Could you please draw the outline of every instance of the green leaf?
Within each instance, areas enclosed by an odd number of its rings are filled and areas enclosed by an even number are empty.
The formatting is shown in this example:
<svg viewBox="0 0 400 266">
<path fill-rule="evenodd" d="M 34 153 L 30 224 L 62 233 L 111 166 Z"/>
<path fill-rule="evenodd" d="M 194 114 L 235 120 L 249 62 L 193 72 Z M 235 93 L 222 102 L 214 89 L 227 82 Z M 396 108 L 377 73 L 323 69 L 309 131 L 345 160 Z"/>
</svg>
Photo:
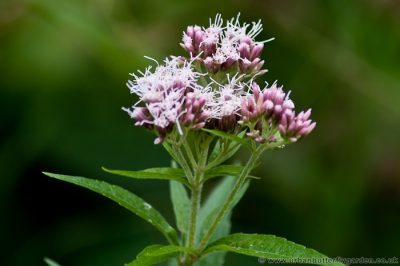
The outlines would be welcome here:
<svg viewBox="0 0 400 266">
<path fill-rule="evenodd" d="M 223 266 L 225 261 L 225 257 L 227 252 L 220 252 L 216 253 L 206 254 L 203 258 L 202 256 L 199 260 L 194 263 L 194 266 Z"/>
<path fill-rule="evenodd" d="M 201 239 L 208 228 L 209 224 L 213 221 L 209 221 L 210 216 L 215 212 L 217 212 L 221 206 L 221 204 L 227 197 L 227 196 L 232 189 L 234 185 L 235 181 L 235 177 L 224 177 L 215 187 L 210 193 L 206 199 L 199 212 L 198 219 L 198 227 L 199 231 L 197 235 Z"/>
<path fill-rule="evenodd" d="M 176 259 L 169 259 L 169 260 L 167 264 L 169 266 L 178 266 L 178 263 Z"/>
<path fill-rule="evenodd" d="M 48 266 L 59 266 L 61 265 L 51 259 L 46 257 L 45 256 L 44 260 Z"/>
<path fill-rule="evenodd" d="M 187 232 L 189 219 L 190 207 L 190 200 L 187 194 L 185 187 L 181 184 L 175 181 L 170 180 L 170 194 L 174 212 L 178 229 L 184 234 L 188 233 Z M 181 238 L 184 239 L 184 237 Z"/>
<path fill-rule="evenodd" d="M 199 213 L 199 228 L 198 235 L 200 240 L 204 236 L 207 230 L 211 225 L 221 207 L 221 202 L 225 201 L 229 193 L 232 189 L 236 181 L 236 178 L 228 176 L 223 179 L 214 189 L 207 198 Z M 231 207 L 231 209 L 219 224 L 213 235 L 210 240 L 211 241 L 225 236 L 230 233 L 231 225 L 231 212 L 233 208 L 239 201 L 244 194 L 247 189 L 249 185 L 249 180 L 242 187 L 236 195 L 235 199 Z M 219 265 L 223 265 L 224 261 L 225 253 L 219 253 L 217 254 L 211 254 L 201 259 L 195 266 Z"/>
<path fill-rule="evenodd" d="M 208 167 L 210 169 L 221 164 L 229 159 L 234 155 L 235 155 L 240 148 L 242 144 L 235 142 L 227 142 L 227 144 L 225 139 L 218 139 L 215 144 L 213 149 L 210 155 Z M 237 136 L 237 137 L 242 138 L 244 137 L 246 132 L 242 130 Z M 224 146 L 228 144 L 228 147 Z"/>
<path fill-rule="evenodd" d="M 120 170 L 113 170 L 102 167 L 103 170 L 109 173 L 122 176 L 139 179 L 153 179 L 174 180 L 183 183 L 187 185 L 188 185 L 186 178 L 184 178 L 185 174 L 184 174 L 183 170 L 182 170 L 178 168 L 171 168 L 167 167 L 161 168 L 151 168 L 143 170 L 138 171 Z"/>
<path fill-rule="evenodd" d="M 246 142 L 246 138 L 241 137 L 243 138 L 237 136 L 237 135 L 230 134 L 219 130 L 214 130 L 202 128 L 202 130 L 214 135 L 225 138 L 230 140 L 241 144 L 252 150 L 253 149 L 247 140 Z"/>
<path fill-rule="evenodd" d="M 221 176 L 228 176 L 226 175 L 234 176 L 238 176 L 243 168 L 242 166 L 236 165 L 220 165 L 206 171 L 205 176 L 205 178 L 206 180 L 214 177 Z"/>
<path fill-rule="evenodd" d="M 279 263 L 285 263 L 281 260 L 286 260 L 286 263 L 291 263 L 290 259 L 304 260 L 302 263 L 337 266 L 343 266 L 344 264 L 337 262 L 333 260 L 329 261 L 322 261 L 322 259 L 328 260 L 329 258 L 313 249 L 309 249 L 303 246 L 279 237 L 271 235 L 247 234 L 239 233 L 224 237 L 210 244 L 203 253 L 204 254 L 215 252 L 227 251 L 260 258 L 269 259 L 276 259 Z"/>
<path fill-rule="evenodd" d="M 223 148 L 223 139 L 219 139 L 219 137 L 215 142 L 215 144 L 213 144 L 213 148 L 209 157 L 209 161 L 212 161 L 217 157 L 221 155 Z M 234 144 L 241 146 L 239 144 L 235 143 Z"/>
<path fill-rule="evenodd" d="M 162 144 L 165 149 L 176 162 L 179 162 L 178 157 L 177 158 L 175 151 L 174 153 L 173 149 L 170 144 L 166 141 L 165 140 Z"/>
<path fill-rule="evenodd" d="M 211 225 L 219 211 L 221 207 L 221 202 L 225 202 L 237 179 L 232 177 L 225 177 L 216 187 L 211 193 L 200 210 L 198 223 L 199 225 L 199 230 L 198 235 L 200 239 L 203 237 L 207 230 Z M 220 223 L 217 228 L 210 240 L 212 241 L 223 236 L 228 234 L 230 229 L 230 218 L 232 209 L 233 209 L 243 196 L 249 187 L 250 182 L 248 179 L 243 185 L 235 196 L 234 200 L 231 205 L 229 210 L 226 215 Z"/>
<path fill-rule="evenodd" d="M 243 166 L 237 165 L 219 165 L 221 166 L 217 166 L 211 169 L 206 171 L 205 176 L 205 181 L 212 178 L 220 176 L 232 176 L 236 177 L 239 176 L 243 168 Z M 247 178 L 260 179 L 259 177 L 251 176 L 250 176 Z"/>
<path fill-rule="evenodd" d="M 169 259 L 177 256 L 179 253 L 187 251 L 188 249 L 184 247 L 170 245 L 166 246 L 162 245 L 151 245 L 142 250 L 137 256 L 135 260 L 127 264 L 124 265 L 129 266 L 142 266 L 153 265 Z"/>
<path fill-rule="evenodd" d="M 239 149 L 240 149 L 241 145 L 236 143 L 230 143 L 230 145 L 226 152 L 218 151 L 223 154 L 220 154 L 219 156 L 215 154 L 219 154 L 217 152 L 219 149 L 213 151 L 210 157 L 210 162 L 207 167 L 210 169 L 221 164 L 229 159 L 234 155 L 236 154 Z"/>
<path fill-rule="evenodd" d="M 178 243 L 177 234 L 174 228 L 170 226 L 163 216 L 149 204 L 139 197 L 128 191 L 118 186 L 107 183 L 103 181 L 74 176 L 62 175 L 43 172 L 46 175 L 53 178 L 67 182 L 89 189 L 111 199 L 135 214 L 147 221 L 154 226 L 167 238 L 170 243 L 176 244 Z"/>
</svg>

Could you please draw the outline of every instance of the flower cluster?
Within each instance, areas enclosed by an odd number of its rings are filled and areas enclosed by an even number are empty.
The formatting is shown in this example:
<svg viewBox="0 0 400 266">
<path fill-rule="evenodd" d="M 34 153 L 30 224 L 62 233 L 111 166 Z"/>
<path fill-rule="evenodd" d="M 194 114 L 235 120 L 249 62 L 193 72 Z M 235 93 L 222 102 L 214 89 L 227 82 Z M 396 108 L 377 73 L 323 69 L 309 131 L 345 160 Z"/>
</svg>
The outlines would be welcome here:
<svg viewBox="0 0 400 266">
<path fill-rule="evenodd" d="M 227 70 L 233 67 L 237 67 L 240 73 L 246 73 L 261 74 L 266 71 L 261 71 L 264 62 L 260 57 L 264 47 L 264 43 L 268 41 L 256 42 L 255 38 L 262 30 L 262 26 L 260 21 L 249 24 L 240 25 L 239 16 L 230 20 L 223 27 L 223 21 L 220 15 L 217 15 L 214 22 L 210 21 L 210 26 L 207 28 L 202 28 L 198 26 L 188 26 L 186 31 L 183 34 L 183 39 L 181 45 L 192 56 L 196 56 L 199 61 L 203 63 L 209 72 L 214 73 L 223 70 Z"/>
<path fill-rule="evenodd" d="M 158 65 L 153 73 L 150 66 L 140 77 L 132 73 L 134 80 L 128 80 L 127 85 L 131 92 L 139 96 L 139 101 L 131 108 L 122 108 L 136 121 L 135 125 L 143 126 L 150 129 L 155 129 L 159 136 L 155 141 L 156 144 L 161 143 L 166 135 L 173 130 L 174 126 L 182 124 L 187 126 L 192 125 L 194 129 L 204 127 L 205 122 L 208 117 L 207 111 L 203 109 L 205 100 L 201 94 L 193 92 L 198 90 L 197 79 L 200 74 L 194 71 L 190 62 L 184 62 L 177 57 L 164 60 L 165 65 Z M 143 107 L 137 106 L 141 101 L 145 106 Z"/>
<path fill-rule="evenodd" d="M 242 99 L 241 108 L 241 124 L 247 125 L 251 129 L 247 134 L 248 136 L 253 138 L 258 142 L 262 143 L 268 141 L 274 141 L 275 137 L 274 129 L 278 129 L 282 137 L 283 137 L 293 142 L 297 141 L 300 137 L 307 135 L 313 130 L 316 125 L 316 123 L 308 119 L 312 113 L 310 108 L 306 113 L 302 112 L 297 116 L 295 116 L 293 101 L 289 97 L 290 92 L 286 94 L 275 82 L 271 87 L 265 87 L 261 92 L 259 85 L 256 83 L 252 83 L 252 93 L 247 98 Z"/>
<path fill-rule="evenodd" d="M 181 46 L 190 53 L 190 57 L 173 57 L 165 59 L 164 64 L 158 64 L 154 71 L 149 67 L 139 75 L 131 74 L 134 79 L 128 81 L 127 85 L 131 92 L 139 97 L 139 101 L 130 108 L 123 108 L 135 120 L 135 124 L 153 130 L 157 133 L 156 144 L 162 143 L 169 133 L 175 131 L 182 135 L 186 132 L 203 128 L 216 129 L 234 134 L 246 130 L 246 135 L 258 143 L 275 142 L 280 139 L 290 142 L 294 142 L 311 132 L 317 123 L 310 121 L 311 110 L 296 115 L 293 102 L 289 97 L 290 93 L 286 93 L 275 83 L 262 89 L 253 79 L 266 71 L 262 69 L 264 62 L 260 57 L 265 42 L 256 42 L 255 37 L 263 30 L 260 22 L 249 24 L 240 24 L 239 17 L 227 21 L 224 27 L 222 17 L 218 14 L 215 20 L 208 28 L 202 28 L 198 26 L 189 26 L 184 33 Z M 205 74 L 200 70 L 205 68 Z"/>
</svg>

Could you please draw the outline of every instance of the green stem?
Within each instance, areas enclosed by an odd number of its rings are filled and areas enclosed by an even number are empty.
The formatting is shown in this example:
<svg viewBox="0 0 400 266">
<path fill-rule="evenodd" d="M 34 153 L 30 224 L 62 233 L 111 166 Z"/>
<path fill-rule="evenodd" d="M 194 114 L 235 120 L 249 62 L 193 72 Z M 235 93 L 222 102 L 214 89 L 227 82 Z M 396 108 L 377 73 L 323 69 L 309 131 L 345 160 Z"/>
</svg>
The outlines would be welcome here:
<svg viewBox="0 0 400 266">
<path fill-rule="evenodd" d="M 187 244 L 189 248 L 193 248 L 195 243 L 196 233 L 197 219 L 198 213 L 200 206 L 202 187 L 202 185 L 198 186 L 200 187 L 194 188 L 192 189 L 191 202 L 191 207 L 190 220 L 188 237 Z"/>
<path fill-rule="evenodd" d="M 194 177 L 194 175 L 180 147 L 176 145 L 174 145 L 173 148 L 176 156 L 179 160 L 178 162 L 182 168 L 184 170 L 185 174 L 189 180 L 189 181 L 193 181 Z"/>
<path fill-rule="evenodd" d="M 187 155 L 191 164 L 193 169 L 197 167 L 197 163 L 192 152 L 189 144 L 186 138 L 183 143 L 184 148 Z"/>
<path fill-rule="evenodd" d="M 216 217 L 204 236 L 199 245 L 198 253 L 200 254 L 204 250 L 209 240 L 217 228 L 217 227 L 227 213 L 230 209 L 233 202 L 236 194 L 242 186 L 248 176 L 255 165 L 259 157 L 265 148 L 262 144 L 256 150 L 251 156 L 243 169 L 240 174 L 234 186 Z"/>
<path fill-rule="evenodd" d="M 198 154 L 198 162 L 192 166 L 197 168 L 193 169 L 194 177 L 194 182 L 190 185 L 192 185 L 191 190 L 191 209 L 188 239 L 187 243 L 188 247 L 193 248 L 195 244 L 196 234 L 197 217 L 200 206 L 202 187 L 202 180 L 204 176 L 205 166 L 207 162 L 207 158 L 209 145 L 212 139 L 213 138 L 206 138 L 202 144 L 199 143 L 201 150 L 200 154 Z M 187 146 L 188 151 L 187 152 L 193 155 L 191 151 L 190 146 Z"/>
<path fill-rule="evenodd" d="M 209 146 L 213 138 L 211 137 L 204 138 L 204 142 L 200 141 L 199 146 L 199 153 L 197 153 L 197 161 L 196 165 L 192 164 L 195 168 L 193 170 L 194 176 L 193 180 L 195 181 L 191 185 L 191 201 L 190 220 L 187 239 L 187 246 L 191 249 L 193 249 L 196 243 L 197 222 L 198 218 L 198 214 L 200 207 L 202 188 L 203 186 L 202 181 L 204 177 L 205 167 L 207 163 L 208 154 Z M 196 259 L 195 257 L 191 257 L 186 254 L 185 259 L 186 265 L 192 265 Z M 188 151 L 187 152 L 192 154 L 191 151 L 190 146 L 187 146 Z"/>
<path fill-rule="evenodd" d="M 208 157 L 209 148 L 212 141 L 214 137 L 212 136 L 207 136 L 203 143 L 200 145 L 199 146 L 201 150 L 199 157 L 199 163 L 198 174 L 199 180 L 198 180 L 201 184 L 203 181 L 204 173 L 207 167 Z"/>
</svg>

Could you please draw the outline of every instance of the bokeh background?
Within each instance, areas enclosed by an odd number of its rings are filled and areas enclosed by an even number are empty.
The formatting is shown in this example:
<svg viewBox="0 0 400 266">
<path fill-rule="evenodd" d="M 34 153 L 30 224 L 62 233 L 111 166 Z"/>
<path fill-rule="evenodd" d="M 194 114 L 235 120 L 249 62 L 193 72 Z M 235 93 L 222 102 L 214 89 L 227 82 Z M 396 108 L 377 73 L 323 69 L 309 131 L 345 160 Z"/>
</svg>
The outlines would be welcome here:
<svg viewBox="0 0 400 266">
<path fill-rule="evenodd" d="M 115 0 L 1 0 L 0 5 L 0 205 L 1 265 L 44 265 L 43 256 L 49 256 L 64 265 L 120 265 L 131 260 L 142 247 L 154 243 L 163 243 L 162 236 L 149 225 L 112 202 L 92 192 L 45 177 L 41 170 L 99 178 L 125 186 L 154 205 L 173 223 L 173 218 L 168 197 L 168 183 L 159 181 L 137 181 L 111 176 L 101 171 L 100 166 L 131 170 L 169 165 L 169 158 L 160 146 L 153 146 L 153 136 L 141 128 L 136 128 L 120 107 L 132 104 L 134 99 L 125 86 L 128 74 L 149 64 L 143 54 L 159 60 L 170 54 L 177 55 L 183 53 L 178 43 L 186 26 L 190 24 L 208 25 L 208 18 L 219 12 L 227 19 L 241 11 L 243 21 L 263 20 L 264 30 L 259 39 L 277 38 L 266 45 L 263 55 L 269 72 L 261 79 L 271 82 L 278 80 L 292 91 L 292 97 L 300 109 L 311 107 L 318 126 L 311 136 L 285 149 L 265 154 L 256 174 L 265 178 L 254 182 L 247 195 L 234 211 L 232 231 L 272 233 L 316 249 L 331 256 L 354 257 L 400 257 L 400 2 L 396 0 L 357 1 L 339 0 L 268 1 L 254 0 L 217 1 Z M 259 265 L 258 259 L 229 254 L 226 265 Z M 235 160 L 242 160 L 246 155 L 243 151 Z"/>
</svg>

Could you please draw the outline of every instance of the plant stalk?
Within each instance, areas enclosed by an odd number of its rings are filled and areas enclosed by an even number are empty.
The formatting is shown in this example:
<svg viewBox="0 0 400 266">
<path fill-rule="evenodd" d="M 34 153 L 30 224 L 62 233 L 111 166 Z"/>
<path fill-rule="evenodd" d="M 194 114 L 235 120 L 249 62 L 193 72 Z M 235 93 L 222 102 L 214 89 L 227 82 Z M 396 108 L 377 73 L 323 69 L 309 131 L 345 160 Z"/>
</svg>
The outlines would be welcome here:
<svg viewBox="0 0 400 266">
<path fill-rule="evenodd" d="M 196 232 L 197 218 L 198 212 L 200 205 L 201 196 L 202 186 L 199 186 L 199 187 L 192 190 L 191 201 L 191 205 L 190 222 L 188 238 L 188 245 L 190 248 L 194 247 L 195 238 Z"/>
<path fill-rule="evenodd" d="M 188 232 L 187 241 L 187 246 L 192 249 L 195 247 L 197 227 L 198 213 L 200 208 L 202 188 L 203 188 L 203 179 L 208 157 L 208 152 L 210 144 L 213 138 L 209 137 L 202 142 L 198 143 L 197 156 L 196 156 L 198 160 L 196 164 L 192 164 L 195 169 L 193 169 L 194 176 L 193 183 L 191 183 L 191 204 L 189 228 Z M 185 259 L 186 265 L 192 265 L 196 259 L 195 257 L 191 257 L 186 254 Z M 191 153 L 190 145 L 186 147 L 186 152 Z"/>
<path fill-rule="evenodd" d="M 263 145 L 260 145 L 251 156 L 247 162 L 245 166 L 241 172 L 232 190 L 217 215 L 215 219 L 201 241 L 199 245 L 198 251 L 199 255 L 203 251 L 207 244 L 209 240 L 217 228 L 217 227 L 226 214 L 229 210 L 234 200 L 236 194 L 242 186 L 247 178 L 251 171 L 254 167 L 260 155 L 261 155 L 265 148 Z"/>
</svg>

